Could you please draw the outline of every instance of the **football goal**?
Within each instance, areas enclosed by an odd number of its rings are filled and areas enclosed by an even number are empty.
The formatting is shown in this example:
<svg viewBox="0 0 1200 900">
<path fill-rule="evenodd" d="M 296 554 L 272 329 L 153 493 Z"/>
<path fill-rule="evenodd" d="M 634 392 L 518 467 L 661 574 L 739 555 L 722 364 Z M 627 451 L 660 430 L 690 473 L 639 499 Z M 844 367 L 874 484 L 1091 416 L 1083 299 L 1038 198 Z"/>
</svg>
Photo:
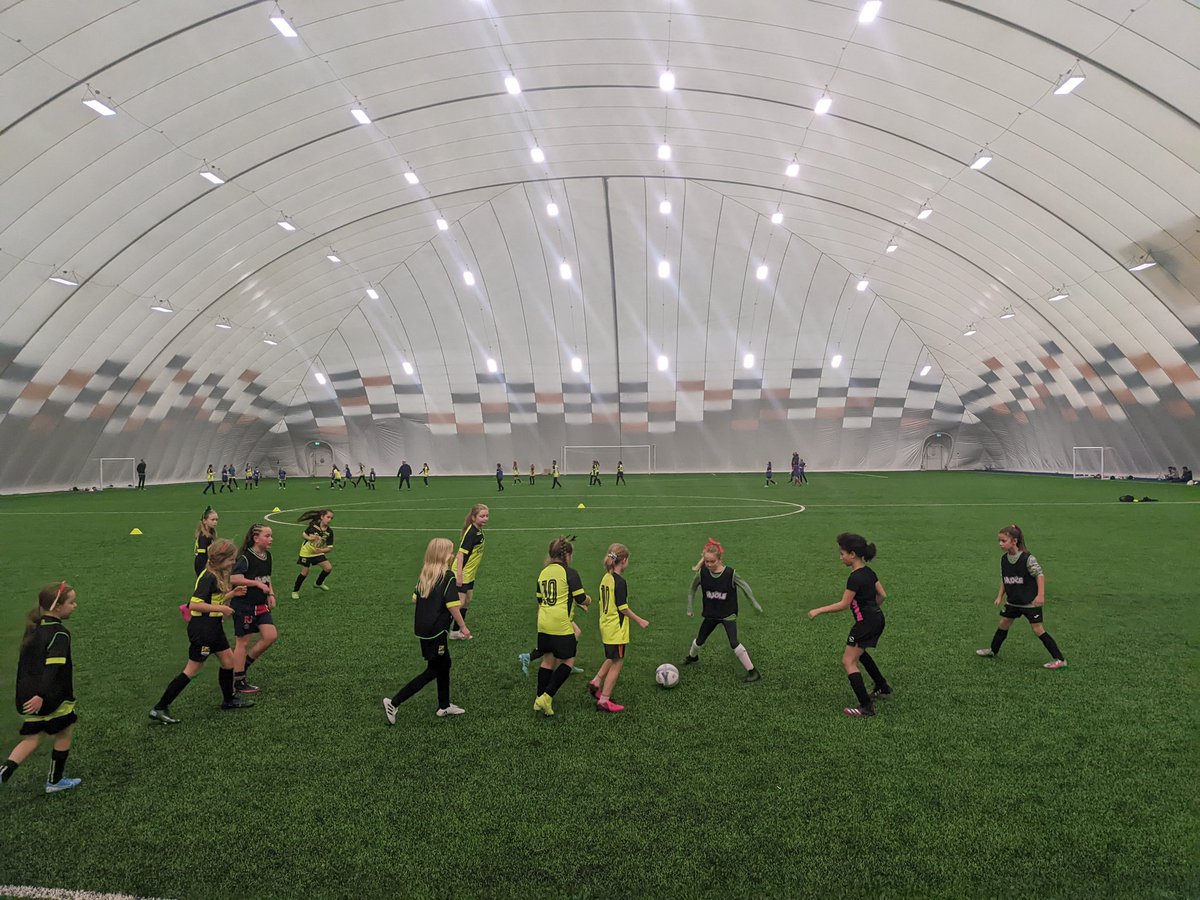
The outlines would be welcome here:
<svg viewBox="0 0 1200 900">
<path fill-rule="evenodd" d="M 1077 446 L 1072 448 L 1073 478 L 1098 478 L 1103 479 L 1105 475 L 1105 447 L 1093 446 Z"/>
<path fill-rule="evenodd" d="M 108 487 L 118 487 L 133 486 L 137 483 L 135 458 L 100 458 L 99 463 L 99 486 L 102 490 Z"/>
<path fill-rule="evenodd" d="M 602 475 L 614 476 L 618 461 L 623 462 L 625 473 L 630 474 L 653 474 L 655 470 L 655 444 L 637 445 L 564 445 L 562 450 L 561 467 L 564 474 L 582 474 L 590 471 L 593 459 L 599 461 Z"/>
</svg>

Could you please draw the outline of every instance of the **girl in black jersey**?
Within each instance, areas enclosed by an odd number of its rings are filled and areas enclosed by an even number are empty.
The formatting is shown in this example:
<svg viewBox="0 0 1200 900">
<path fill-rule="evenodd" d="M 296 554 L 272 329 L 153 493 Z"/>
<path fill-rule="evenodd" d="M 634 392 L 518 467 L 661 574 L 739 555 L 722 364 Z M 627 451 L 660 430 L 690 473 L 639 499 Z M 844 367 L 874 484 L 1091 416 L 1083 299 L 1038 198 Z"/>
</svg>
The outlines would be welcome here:
<svg viewBox="0 0 1200 900">
<path fill-rule="evenodd" d="M 176 724 L 179 720 L 170 715 L 169 706 L 199 672 L 210 655 L 216 655 L 220 663 L 219 683 L 223 698 L 222 709 L 235 709 L 253 706 L 253 702 L 236 697 L 234 691 L 234 654 L 230 648 L 223 625 L 224 616 L 233 615 L 234 611 L 225 601 L 244 596 L 247 590 L 245 586 L 234 587 L 230 581 L 237 553 L 236 545 L 227 539 L 219 539 L 209 549 L 207 566 L 196 582 L 189 606 L 191 615 L 187 627 L 189 642 L 189 660 L 180 674 L 169 683 L 162 696 L 149 713 L 150 718 L 165 724 Z"/>
<path fill-rule="evenodd" d="M 334 537 L 333 530 L 330 525 L 333 517 L 333 510 L 325 509 L 304 511 L 297 521 L 308 523 L 303 534 L 303 541 L 296 563 L 302 568 L 296 579 L 291 596 L 292 599 L 299 599 L 299 592 L 312 566 L 319 566 L 322 572 L 317 578 L 316 587 L 326 592 L 330 589 L 324 584 L 332 569 L 332 565 L 326 556 L 333 551 Z"/>
<path fill-rule="evenodd" d="M 761 673 L 755 668 L 745 647 L 739 640 L 737 631 L 738 591 L 743 591 L 759 613 L 763 612 L 749 585 L 729 567 L 723 564 L 723 547 L 715 540 L 710 538 L 703 549 L 698 572 L 692 583 L 687 600 L 687 616 L 693 616 L 693 598 L 698 588 L 703 591 L 702 622 L 697 636 L 692 643 L 684 664 L 699 663 L 699 650 L 718 626 L 724 627 L 730 646 L 747 673 L 743 679 L 747 684 L 761 680 Z"/>
<path fill-rule="evenodd" d="M 194 544 L 194 572 L 197 577 L 203 572 L 207 562 L 208 549 L 217 537 L 218 514 L 211 506 L 207 506 L 196 530 Z"/>
<path fill-rule="evenodd" d="M 993 637 L 990 647 L 975 651 L 978 656 L 993 657 L 998 654 L 1011 626 L 1016 619 L 1023 617 L 1028 619 L 1033 630 L 1053 658 L 1043 668 L 1056 669 L 1067 666 L 1059 647 L 1043 625 L 1043 610 L 1045 599 L 1045 582 L 1044 573 L 1036 558 L 1028 552 L 1021 529 L 1015 523 L 1001 528 L 998 535 L 999 546 L 1004 552 L 1001 558 L 1001 579 L 999 591 L 994 601 L 995 605 L 1004 604 L 998 628 Z"/>
<path fill-rule="evenodd" d="M 876 556 L 876 547 L 857 534 L 843 533 L 837 537 L 842 563 L 852 568 L 842 599 L 837 603 L 810 610 L 808 614 L 810 620 L 823 613 L 851 609 L 854 621 L 842 659 L 842 663 L 858 702 L 858 706 L 844 708 L 842 712 L 853 717 L 875 716 L 873 698 L 890 696 L 891 689 L 868 651 L 876 646 L 885 626 L 884 616 L 880 606 L 886 598 L 886 594 L 874 571 L 865 564 Z M 860 661 L 874 681 L 874 689 L 869 695 L 857 666 Z"/>
<path fill-rule="evenodd" d="M 271 583 L 272 561 L 270 550 L 273 541 L 272 528 L 263 524 L 254 524 L 248 530 L 231 576 L 231 582 L 235 587 L 243 586 L 247 589 L 245 596 L 234 598 L 230 604 L 234 610 L 235 657 L 235 691 L 245 694 L 259 693 L 260 688 L 247 682 L 246 674 L 251 665 L 258 660 L 275 641 L 278 634 L 271 615 L 277 601 Z M 252 650 L 250 646 L 252 637 L 256 632 L 261 637 Z"/>
<path fill-rule="evenodd" d="M 64 581 L 59 584 L 45 587 L 39 592 L 37 605 L 29 614 L 20 652 L 16 684 L 16 708 L 25 717 L 20 732 L 22 739 L 0 766 L 0 783 L 7 782 L 20 766 L 36 749 L 43 735 L 53 736 L 51 766 L 45 786 L 46 794 L 76 788 L 83 779 L 63 777 L 76 719 L 73 685 L 72 638 L 63 623 L 74 611 L 77 605 L 76 591 Z"/>
<path fill-rule="evenodd" d="M 407 683 L 394 697 L 384 697 L 382 701 L 388 724 L 395 725 L 398 706 L 417 693 L 432 680 L 437 684 L 437 716 L 443 717 L 463 714 L 466 710 L 450 702 L 450 675 L 451 663 L 447 632 L 452 620 L 458 625 L 464 639 L 471 639 L 471 633 L 461 615 L 459 597 L 454 574 L 449 568 L 454 551 L 453 544 L 446 538 L 434 538 L 428 543 L 422 569 L 412 595 L 414 610 L 414 632 L 419 640 L 422 656 L 426 661 L 426 669 Z"/>
</svg>

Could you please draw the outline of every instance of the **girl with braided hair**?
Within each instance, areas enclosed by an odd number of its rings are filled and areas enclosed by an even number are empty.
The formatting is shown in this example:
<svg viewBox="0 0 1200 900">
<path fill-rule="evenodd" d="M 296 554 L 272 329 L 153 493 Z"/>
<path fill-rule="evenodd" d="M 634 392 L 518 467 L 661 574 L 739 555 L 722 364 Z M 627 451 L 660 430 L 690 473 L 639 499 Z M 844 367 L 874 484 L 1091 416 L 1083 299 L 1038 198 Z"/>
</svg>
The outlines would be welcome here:
<svg viewBox="0 0 1200 900">
<path fill-rule="evenodd" d="M 687 600 L 687 616 L 693 616 L 693 600 L 697 589 L 702 589 L 702 623 L 683 664 L 699 663 L 699 650 L 718 625 L 724 628 L 732 650 L 745 669 L 744 683 L 752 683 L 761 679 L 761 674 L 754 666 L 747 650 L 739 640 L 737 631 L 738 591 L 743 592 L 758 612 L 763 612 L 749 585 L 729 567 L 723 563 L 723 546 L 713 538 L 709 538 L 703 550 L 700 560 L 693 570 L 698 572 L 692 583 Z"/>
</svg>

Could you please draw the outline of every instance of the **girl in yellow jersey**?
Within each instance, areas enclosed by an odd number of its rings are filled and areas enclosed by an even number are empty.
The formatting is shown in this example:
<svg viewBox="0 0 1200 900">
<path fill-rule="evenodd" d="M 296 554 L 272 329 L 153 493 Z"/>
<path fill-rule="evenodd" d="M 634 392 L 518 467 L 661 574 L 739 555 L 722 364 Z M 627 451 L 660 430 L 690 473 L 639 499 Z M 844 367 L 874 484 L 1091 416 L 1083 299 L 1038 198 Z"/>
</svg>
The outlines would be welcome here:
<svg viewBox="0 0 1200 900">
<path fill-rule="evenodd" d="M 536 597 L 538 607 L 536 656 L 540 658 L 537 693 L 533 708 L 547 716 L 554 715 L 552 699 L 571 674 L 576 654 L 579 631 L 573 620 L 576 608 L 588 609 L 591 599 L 585 592 L 579 575 L 570 565 L 574 547 L 568 538 L 560 537 L 549 543 L 547 563 L 537 578 Z"/>
<path fill-rule="evenodd" d="M 605 573 L 600 584 L 600 631 L 604 648 L 605 660 L 596 676 L 589 682 L 589 690 L 597 699 L 597 708 L 605 712 L 622 712 L 626 707 L 612 702 L 611 697 L 622 668 L 629 639 L 629 619 L 633 620 L 644 630 L 650 623 L 636 614 L 628 605 L 626 582 L 622 574 L 629 564 L 629 549 L 621 544 L 615 543 L 610 546 L 604 560 Z"/>
<path fill-rule="evenodd" d="M 473 506 L 464 521 L 459 547 L 453 563 L 453 570 L 461 604 L 461 616 L 465 620 L 472 597 L 476 574 L 482 561 L 484 546 L 483 529 L 487 524 L 491 515 L 488 506 L 480 503 Z M 448 639 L 457 640 L 466 638 L 454 621 Z"/>
<path fill-rule="evenodd" d="M 299 599 L 299 591 L 311 568 L 315 566 L 320 567 L 321 573 L 316 580 L 316 587 L 325 591 L 330 590 L 324 583 L 332 570 L 332 565 L 326 557 L 333 550 L 334 538 L 333 531 L 330 526 L 333 516 L 332 509 L 307 510 L 296 521 L 309 523 L 303 534 L 304 540 L 300 549 L 297 564 L 302 568 L 293 586 L 292 599 Z"/>
<path fill-rule="evenodd" d="M 211 506 L 207 506 L 199 523 L 195 534 L 194 549 L 194 572 L 197 577 L 203 572 L 208 560 L 207 556 L 209 548 L 217 536 L 218 514 Z"/>
<path fill-rule="evenodd" d="M 246 595 L 246 586 L 234 587 L 230 580 L 237 553 L 237 546 L 227 538 L 215 542 L 209 549 L 207 567 L 197 578 L 189 606 L 190 616 L 187 628 L 189 643 L 189 660 L 180 674 L 169 683 L 162 696 L 149 713 L 151 718 L 165 724 L 175 724 L 179 721 L 170 715 L 169 706 L 200 671 L 209 655 L 216 655 L 220 664 L 219 683 L 223 698 L 222 709 L 235 709 L 253 706 L 253 701 L 236 698 L 234 690 L 234 655 L 223 627 L 224 616 L 233 616 L 234 611 L 227 601 Z"/>
</svg>

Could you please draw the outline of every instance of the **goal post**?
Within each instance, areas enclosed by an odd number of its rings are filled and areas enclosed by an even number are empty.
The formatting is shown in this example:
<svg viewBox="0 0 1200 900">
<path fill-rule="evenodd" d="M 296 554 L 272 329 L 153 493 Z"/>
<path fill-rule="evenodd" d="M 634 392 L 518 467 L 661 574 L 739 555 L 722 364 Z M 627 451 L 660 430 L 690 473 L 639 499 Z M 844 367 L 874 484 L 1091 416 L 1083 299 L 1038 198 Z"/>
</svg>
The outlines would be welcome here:
<svg viewBox="0 0 1200 900">
<path fill-rule="evenodd" d="M 624 444 L 620 445 L 564 445 L 562 449 L 561 468 L 564 473 L 579 474 L 590 471 L 593 459 L 600 463 L 602 476 L 606 475 L 611 476 L 615 473 L 618 462 L 623 462 L 625 473 L 634 474 L 654 474 L 656 467 L 656 444 Z"/>
<path fill-rule="evenodd" d="M 109 486 L 119 487 L 123 485 L 134 486 L 137 480 L 135 470 L 136 458 L 100 458 L 99 463 L 99 486 L 102 490 Z"/>
<path fill-rule="evenodd" d="M 1072 450 L 1072 472 L 1073 478 L 1104 478 L 1106 474 L 1105 469 L 1105 447 L 1099 446 L 1074 446 Z"/>
</svg>

